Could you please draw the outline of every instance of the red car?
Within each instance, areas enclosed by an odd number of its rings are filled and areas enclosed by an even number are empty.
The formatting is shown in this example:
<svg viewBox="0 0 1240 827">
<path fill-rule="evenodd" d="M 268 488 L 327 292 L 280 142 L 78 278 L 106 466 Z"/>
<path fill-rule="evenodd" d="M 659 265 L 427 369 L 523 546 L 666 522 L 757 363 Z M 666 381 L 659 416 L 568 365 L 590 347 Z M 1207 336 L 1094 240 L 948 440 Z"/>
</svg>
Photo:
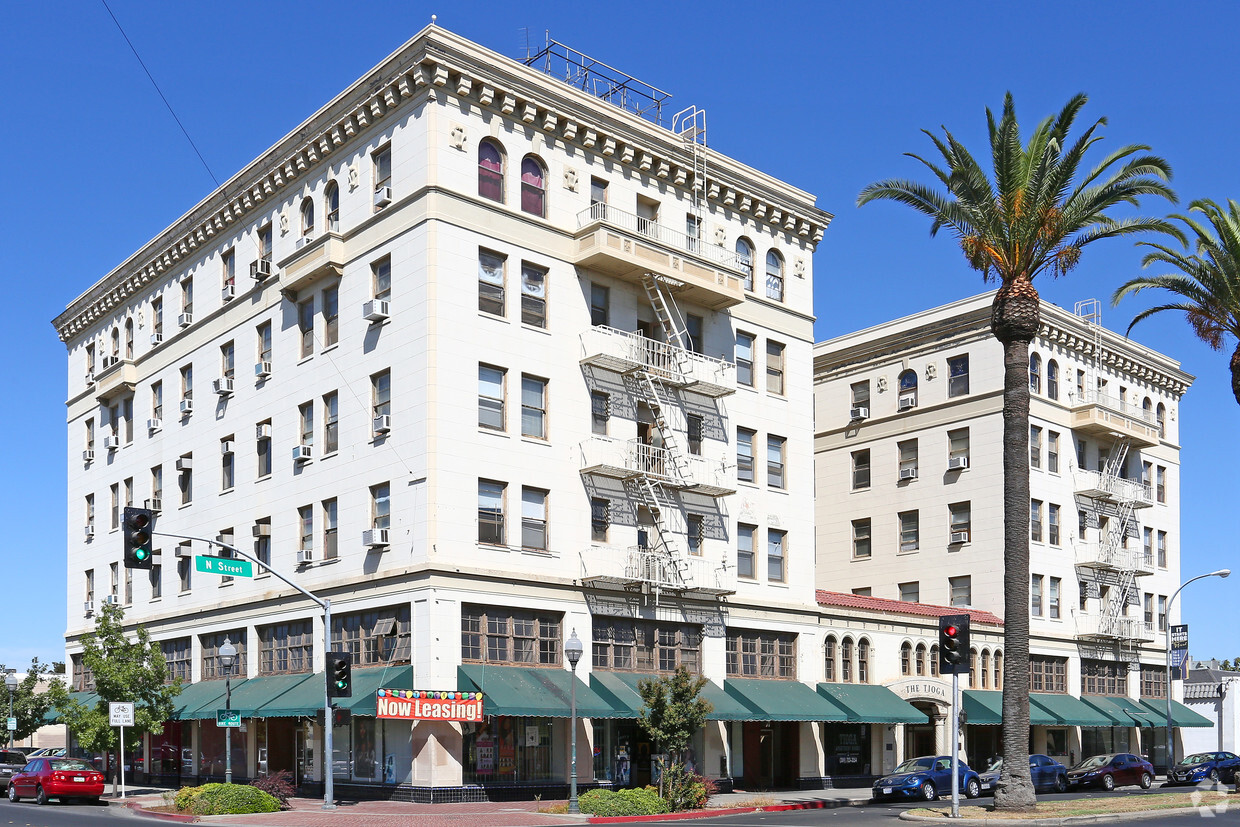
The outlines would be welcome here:
<svg viewBox="0 0 1240 827">
<path fill-rule="evenodd" d="M 8 786 L 8 800 L 16 804 L 22 798 L 33 798 L 40 805 L 47 804 L 53 795 L 65 802 L 73 798 L 86 799 L 97 802 L 104 791 L 105 776 L 88 763 L 79 759 L 56 757 L 43 757 L 33 759 L 20 771 L 10 778 Z"/>
</svg>

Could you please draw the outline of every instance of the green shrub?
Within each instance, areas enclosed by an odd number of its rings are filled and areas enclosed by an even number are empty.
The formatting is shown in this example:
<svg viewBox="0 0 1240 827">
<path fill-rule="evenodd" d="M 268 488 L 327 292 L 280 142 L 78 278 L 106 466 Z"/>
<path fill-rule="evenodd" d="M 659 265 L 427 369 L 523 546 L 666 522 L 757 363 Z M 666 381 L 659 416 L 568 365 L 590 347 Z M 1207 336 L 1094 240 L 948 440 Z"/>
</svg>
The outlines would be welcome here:
<svg viewBox="0 0 1240 827">
<path fill-rule="evenodd" d="M 281 808 L 279 802 L 274 796 L 248 785 L 213 783 L 194 788 L 185 788 L 178 792 L 176 799 L 176 805 L 179 810 L 197 815 L 217 815 L 263 813 L 276 812 Z"/>
<path fill-rule="evenodd" d="M 681 812 L 686 810 L 701 809 L 705 807 L 710 796 L 715 790 L 713 783 L 689 769 L 682 763 L 669 764 L 664 770 L 662 780 L 666 802 L 671 812 Z"/>
<path fill-rule="evenodd" d="M 630 789 L 615 791 L 600 789 L 591 790 L 579 797 L 579 806 L 582 813 L 604 817 L 665 814 L 670 811 L 667 804 L 652 786 L 640 789 Z"/>
<path fill-rule="evenodd" d="M 174 804 L 177 810 L 182 812 L 186 812 L 190 810 L 193 799 L 200 793 L 202 787 L 183 787 L 175 793 Z"/>
</svg>

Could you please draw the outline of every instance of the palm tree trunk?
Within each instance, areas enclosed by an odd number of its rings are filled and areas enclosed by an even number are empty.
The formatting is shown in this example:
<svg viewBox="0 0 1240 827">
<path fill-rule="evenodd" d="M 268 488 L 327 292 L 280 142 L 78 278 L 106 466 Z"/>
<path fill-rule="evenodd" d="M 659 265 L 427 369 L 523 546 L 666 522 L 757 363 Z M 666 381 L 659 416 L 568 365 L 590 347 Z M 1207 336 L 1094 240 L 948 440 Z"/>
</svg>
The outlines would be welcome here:
<svg viewBox="0 0 1240 827">
<path fill-rule="evenodd" d="M 1231 381 L 1233 394 L 1237 402 L 1240 403 L 1240 344 L 1238 344 L 1231 357 L 1230 362 Z"/>
<path fill-rule="evenodd" d="M 992 326 L 1004 349 L 1003 459 L 1004 477 L 1004 648 L 1002 703 L 1002 781 L 995 793 L 995 809 L 1019 809 L 1033 806 L 1037 802 L 1029 770 L 1029 626 L 1030 538 L 1029 433 L 1029 345 L 1040 323 L 1038 295 L 1028 280 L 1019 280 L 998 292 L 992 312 Z"/>
</svg>

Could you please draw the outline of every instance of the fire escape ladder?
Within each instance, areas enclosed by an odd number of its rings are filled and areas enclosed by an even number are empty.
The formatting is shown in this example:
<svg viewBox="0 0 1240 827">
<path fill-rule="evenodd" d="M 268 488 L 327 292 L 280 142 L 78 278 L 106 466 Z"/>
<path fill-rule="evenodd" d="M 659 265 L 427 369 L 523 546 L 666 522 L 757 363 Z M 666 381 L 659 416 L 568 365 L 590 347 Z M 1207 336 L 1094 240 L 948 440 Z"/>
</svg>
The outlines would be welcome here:
<svg viewBox="0 0 1240 827">
<path fill-rule="evenodd" d="M 667 281 L 648 272 L 642 275 L 642 285 L 664 333 L 666 342 L 674 348 L 687 351 L 689 346 L 685 322 L 672 296 Z"/>
</svg>

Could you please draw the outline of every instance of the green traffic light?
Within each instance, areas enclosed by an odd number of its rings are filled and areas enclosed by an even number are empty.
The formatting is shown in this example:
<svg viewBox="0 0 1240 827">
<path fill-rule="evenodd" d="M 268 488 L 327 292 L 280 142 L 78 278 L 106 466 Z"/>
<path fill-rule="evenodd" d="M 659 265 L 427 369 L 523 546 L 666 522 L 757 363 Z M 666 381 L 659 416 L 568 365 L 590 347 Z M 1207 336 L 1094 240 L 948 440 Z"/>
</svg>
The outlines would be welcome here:
<svg viewBox="0 0 1240 827">
<path fill-rule="evenodd" d="M 134 554 L 135 558 L 139 561 L 143 561 L 147 559 L 149 555 L 146 549 L 140 548 L 134 550 Z"/>
</svg>

